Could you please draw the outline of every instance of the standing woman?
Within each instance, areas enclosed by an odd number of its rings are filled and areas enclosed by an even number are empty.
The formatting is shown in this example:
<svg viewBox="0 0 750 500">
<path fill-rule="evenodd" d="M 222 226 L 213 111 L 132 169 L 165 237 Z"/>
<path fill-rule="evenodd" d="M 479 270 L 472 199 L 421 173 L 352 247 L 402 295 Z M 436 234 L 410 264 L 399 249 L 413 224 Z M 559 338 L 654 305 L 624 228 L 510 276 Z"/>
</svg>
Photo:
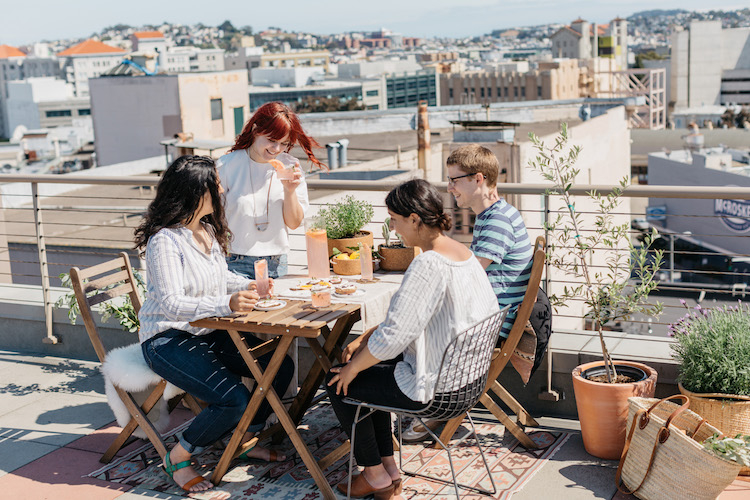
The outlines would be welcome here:
<svg viewBox="0 0 750 500">
<path fill-rule="evenodd" d="M 155 198 L 148 207 L 144 220 L 135 231 L 135 247 L 145 254 L 148 281 L 146 299 L 139 313 L 140 325 L 139 336 L 144 357 L 152 370 L 166 380 L 208 404 L 181 435 L 164 460 L 166 473 L 186 492 L 205 491 L 214 486 L 195 471 L 190 460 L 192 454 L 200 451 L 236 427 L 250 400 L 250 393 L 241 380 L 242 376 L 252 376 L 227 331 L 193 327 L 188 323 L 202 318 L 251 311 L 258 299 L 254 282 L 229 272 L 225 259 L 229 236 L 221 202 L 222 187 L 212 158 L 197 156 L 181 156 L 170 165 L 160 179 Z M 279 395 L 285 392 L 293 376 L 294 364 L 287 355 L 272 385 Z M 264 401 L 242 441 L 247 442 L 261 429 L 272 410 Z M 273 451 L 256 446 L 243 454 L 240 458 L 257 458 L 269 461 L 285 460 Z M 273 352 L 258 358 L 261 366 L 268 366 Z M 249 334 L 245 339 L 251 347 L 262 342 Z"/>
<path fill-rule="evenodd" d="M 269 276 L 273 278 L 283 276 L 287 273 L 287 255 L 290 249 L 287 230 L 299 227 L 309 206 L 307 189 L 302 172 L 297 168 L 292 180 L 279 180 L 275 170 L 269 163 L 281 153 L 290 151 L 296 144 L 300 145 L 311 162 L 321 168 L 326 168 L 314 155 L 312 148 L 321 146 L 304 132 L 297 116 L 289 107 L 279 102 L 269 102 L 260 107 L 247 122 L 229 153 L 220 158 L 217 162 L 222 183 L 225 189 L 226 211 L 229 229 L 233 236 L 228 260 L 229 270 L 254 280 L 254 261 L 261 259 L 267 259 Z"/>
</svg>

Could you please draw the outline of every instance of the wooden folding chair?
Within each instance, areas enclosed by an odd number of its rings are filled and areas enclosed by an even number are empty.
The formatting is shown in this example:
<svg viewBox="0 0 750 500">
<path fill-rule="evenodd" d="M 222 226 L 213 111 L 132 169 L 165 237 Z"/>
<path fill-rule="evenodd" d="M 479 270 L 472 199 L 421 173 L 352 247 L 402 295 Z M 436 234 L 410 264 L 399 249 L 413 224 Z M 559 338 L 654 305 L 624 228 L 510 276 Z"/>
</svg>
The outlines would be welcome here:
<svg viewBox="0 0 750 500">
<path fill-rule="evenodd" d="M 91 307 L 127 294 L 136 312 L 140 311 L 141 301 L 128 255 L 123 251 L 117 258 L 82 270 L 76 267 L 71 268 L 70 277 L 83 321 L 91 342 L 100 361 L 104 363 L 108 352 L 102 341 L 92 313 Z M 167 382 L 162 379 L 149 395 L 143 404 L 139 405 L 130 393 L 114 384 L 114 388 L 131 415 L 130 420 L 100 459 L 101 463 L 109 463 L 114 456 L 128 441 L 138 426 L 143 430 L 162 458 L 166 456 L 167 451 L 160 434 L 146 415 L 150 412 L 163 395 Z M 182 398 L 191 410 L 197 415 L 201 411 L 201 407 L 194 398 L 186 393 L 171 400 L 168 407 L 169 411 L 173 410 Z"/>
<path fill-rule="evenodd" d="M 546 242 L 544 237 L 540 236 L 535 240 L 532 266 L 528 286 L 508 336 L 501 348 L 496 348 L 484 392 L 479 400 L 519 441 L 527 449 L 539 448 L 524 431 L 519 424 L 526 426 L 539 426 L 537 422 L 509 392 L 498 383 L 497 379 L 509 361 L 521 338 L 535 302 L 544 267 Z M 440 439 L 443 443 L 448 443 L 467 414 L 448 420 L 441 434 Z M 515 414 L 518 419 L 515 423 L 491 398 L 490 393 L 496 394 Z M 440 448 L 440 444 L 436 444 L 436 448 Z"/>
</svg>

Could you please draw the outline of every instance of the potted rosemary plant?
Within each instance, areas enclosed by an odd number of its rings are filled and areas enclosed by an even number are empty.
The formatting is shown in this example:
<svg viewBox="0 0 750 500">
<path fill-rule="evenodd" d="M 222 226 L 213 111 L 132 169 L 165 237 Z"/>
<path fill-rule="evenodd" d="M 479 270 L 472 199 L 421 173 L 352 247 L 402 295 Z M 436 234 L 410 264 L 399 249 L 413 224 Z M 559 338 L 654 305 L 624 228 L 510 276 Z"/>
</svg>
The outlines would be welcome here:
<svg viewBox="0 0 750 500">
<path fill-rule="evenodd" d="M 696 412 L 728 436 L 733 437 L 738 434 L 750 435 L 750 306 L 739 301 L 736 306 L 706 309 L 698 305 L 669 327 L 669 334 L 677 341 L 672 345 L 673 357 L 679 364 L 679 391 L 690 398 L 690 409 Z M 746 463 L 740 474 L 750 476 L 750 471 Z"/>
<path fill-rule="evenodd" d="M 528 165 L 554 185 L 547 192 L 551 199 L 560 199 L 560 210 L 544 225 L 548 235 L 548 264 L 564 273 L 566 282 L 575 282 L 549 295 L 550 301 L 556 310 L 578 300 L 584 303 L 584 317 L 597 331 L 603 360 L 578 366 L 573 372 L 573 384 L 585 449 L 592 455 L 607 459 L 619 459 L 624 445 L 628 408 L 627 398 L 632 396 L 653 397 L 657 375 L 654 369 L 640 363 L 613 360 L 607 347 L 603 333 L 608 323 L 639 313 L 658 315 L 661 311 L 661 304 L 647 302 L 649 293 L 656 288 L 655 276 L 661 264 L 663 252 L 657 251 L 650 257 L 649 248 L 657 235 L 655 231 L 645 234 L 641 246 L 636 248 L 630 240 L 628 221 L 618 222 L 615 216 L 623 192 L 628 184 L 627 176 L 610 193 L 588 192 L 587 197 L 595 213 L 586 215 L 577 210 L 573 194 L 579 169 L 574 166 L 582 149 L 578 146 L 568 146 L 568 126 L 564 122 L 553 146 L 548 146 L 531 132 L 530 139 L 538 154 Z"/>
</svg>

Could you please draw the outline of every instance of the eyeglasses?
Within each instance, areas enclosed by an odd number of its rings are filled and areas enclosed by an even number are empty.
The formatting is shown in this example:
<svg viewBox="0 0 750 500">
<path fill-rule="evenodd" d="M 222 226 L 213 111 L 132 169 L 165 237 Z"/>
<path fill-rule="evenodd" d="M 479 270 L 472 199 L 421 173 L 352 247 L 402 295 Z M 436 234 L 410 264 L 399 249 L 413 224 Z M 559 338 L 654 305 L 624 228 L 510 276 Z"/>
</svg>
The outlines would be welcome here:
<svg viewBox="0 0 750 500">
<path fill-rule="evenodd" d="M 470 174 L 465 174 L 460 176 L 452 177 L 447 177 L 449 185 L 450 184 L 455 184 L 456 180 L 466 177 L 474 175 L 476 175 L 476 173 L 468 173 Z"/>
</svg>

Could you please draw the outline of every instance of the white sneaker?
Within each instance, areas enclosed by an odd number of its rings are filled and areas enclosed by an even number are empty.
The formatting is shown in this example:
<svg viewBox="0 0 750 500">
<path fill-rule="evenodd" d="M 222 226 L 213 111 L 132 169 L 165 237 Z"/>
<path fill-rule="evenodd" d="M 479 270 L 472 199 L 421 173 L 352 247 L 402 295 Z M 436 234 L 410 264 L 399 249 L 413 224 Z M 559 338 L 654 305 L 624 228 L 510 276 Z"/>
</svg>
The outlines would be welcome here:
<svg viewBox="0 0 750 500">
<path fill-rule="evenodd" d="M 402 438 L 404 442 L 417 442 L 422 441 L 431 437 L 427 429 L 422 425 L 418 419 L 414 418 L 409 421 L 407 426 L 402 432 Z M 425 423 L 433 432 L 440 427 L 443 422 L 439 420 L 424 420 Z"/>
</svg>

